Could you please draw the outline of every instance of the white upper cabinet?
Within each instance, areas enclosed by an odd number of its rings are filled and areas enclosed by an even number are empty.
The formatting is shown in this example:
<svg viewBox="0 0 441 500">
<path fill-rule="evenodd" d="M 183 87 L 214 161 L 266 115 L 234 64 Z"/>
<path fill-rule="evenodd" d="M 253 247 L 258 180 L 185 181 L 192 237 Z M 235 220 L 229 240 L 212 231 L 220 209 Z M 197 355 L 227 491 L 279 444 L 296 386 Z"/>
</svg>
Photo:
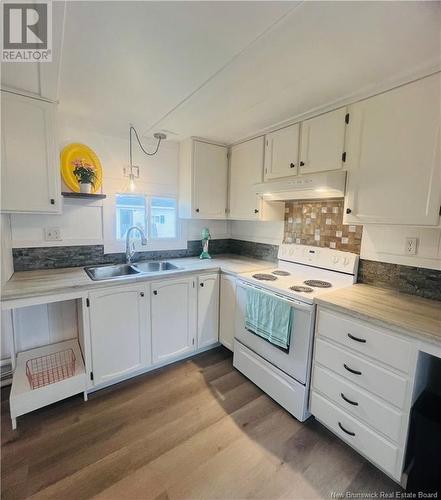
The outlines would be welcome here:
<svg viewBox="0 0 441 500">
<path fill-rule="evenodd" d="M 196 349 L 195 339 L 196 329 L 196 294 L 194 278 L 185 277 L 180 279 L 165 280 L 151 283 L 151 312 L 152 334 L 152 356 L 154 364 L 164 363 Z"/>
<path fill-rule="evenodd" d="M 217 219 L 225 219 L 227 210 L 228 161 L 226 147 L 192 139 L 189 139 L 181 143 L 180 154 L 179 187 L 179 217 L 184 218 Z"/>
<path fill-rule="evenodd" d="M 300 153 L 299 174 L 305 174 L 333 170 L 342 169 L 343 161 L 342 156 L 344 152 L 344 148 L 346 121 L 346 108 L 341 108 L 307 120 L 301 123 L 301 138 Z"/>
<path fill-rule="evenodd" d="M 136 284 L 122 287 L 112 287 L 89 293 L 93 380 L 97 385 L 128 376 L 132 373 L 143 369 L 151 364 L 150 339 L 150 334 L 148 317 L 149 311 L 149 300 L 148 287 L 144 284 Z"/>
<path fill-rule="evenodd" d="M 345 206 L 346 214 L 345 223 L 378 223 L 420 225 L 438 225 L 441 199 L 440 128 L 440 73 L 420 80 L 355 104 L 349 108 L 350 122 L 348 127 L 347 164 L 349 174 Z"/>
<path fill-rule="evenodd" d="M 284 203 L 271 203 L 263 201 L 256 193 L 255 183 L 262 183 L 263 173 L 264 149 L 264 137 L 262 136 L 231 147 L 230 166 L 229 209 L 228 215 L 230 219 L 247 220 L 283 220 L 284 214 Z"/>
<path fill-rule="evenodd" d="M 262 181 L 264 146 L 264 137 L 258 137 L 232 147 L 230 161 L 230 184 L 229 217 L 235 219 L 259 220 L 260 199 L 257 195 L 254 185 Z"/>
<path fill-rule="evenodd" d="M 275 131 L 265 136 L 265 167 L 264 176 L 265 180 L 296 175 L 298 171 L 299 141 L 299 136 L 300 124 L 295 124 Z"/>
<path fill-rule="evenodd" d="M 11 90 L 27 95 L 38 96 L 54 102 L 59 99 L 59 86 L 62 48 L 65 22 L 64 21 L 66 5 L 66 0 L 49 2 L 52 12 L 52 21 L 49 27 L 52 37 L 51 62 L 2 63 L 1 68 L 1 88 Z M 34 3 L 34 0 L 28 3 Z"/>
<path fill-rule="evenodd" d="M 1 92 L 1 116 L 2 132 L 1 155 L 2 159 L 1 178 L 1 190 L 2 194 L 1 207 L 2 212 L 41 213 L 56 213 L 61 211 L 61 195 L 59 165 L 56 142 L 55 105 L 35 99 L 24 97 L 6 92 Z"/>
<path fill-rule="evenodd" d="M 198 326 L 197 330 L 198 338 L 198 349 L 206 347 L 218 342 L 219 336 L 219 273 L 198 276 Z"/>
</svg>

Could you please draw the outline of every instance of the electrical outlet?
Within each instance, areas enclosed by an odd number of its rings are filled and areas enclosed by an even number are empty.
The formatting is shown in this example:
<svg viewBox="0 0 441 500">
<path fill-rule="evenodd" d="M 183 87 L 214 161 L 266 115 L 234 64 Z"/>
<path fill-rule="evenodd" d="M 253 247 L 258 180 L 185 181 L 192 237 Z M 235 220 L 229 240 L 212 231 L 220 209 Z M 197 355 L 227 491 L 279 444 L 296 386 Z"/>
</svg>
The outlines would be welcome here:
<svg viewBox="0 0 441 500">
<path fill-rule="evenodd" d="M 60 241 L 62 240 L 61 233 L 61 229 L 58 227 L 46 227 L 48 228 L 44 228 L 44 233 L 45 241 Z"/>
<path fill-rule="evenodd" d="M 414 237 L 407 237 L 405 241 L 405 254 L 408 255 L 415 255 L 417 252 L 417 245 L 418 239 Z"/>
</svg>

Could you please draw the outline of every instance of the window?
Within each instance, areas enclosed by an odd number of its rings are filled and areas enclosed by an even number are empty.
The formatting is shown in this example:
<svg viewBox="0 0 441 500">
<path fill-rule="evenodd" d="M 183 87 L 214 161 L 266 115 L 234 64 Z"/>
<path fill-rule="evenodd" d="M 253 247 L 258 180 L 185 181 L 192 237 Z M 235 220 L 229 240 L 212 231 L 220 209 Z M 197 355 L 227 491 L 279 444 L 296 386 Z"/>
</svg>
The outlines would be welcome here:
<svg viewBox="0 0 441 500">
<path fill-rule="evenodd" d="M 172 198 L 156 197 L 152 198 L 150 203 L 151 209 L 151 226 L 150 237 L 154 239 L 169 238 L 176 238 L 176 221 L 177 217 L 176 200 Z"/>
<path fill-rule="evenodd" d="M 146 199 L 144 196 L 134 195 L 116 195 L 116 236 L 118 240 L 125 239 L 127 231 L 131 226 L 137 226 L 147 235 L 146 225 L 147 220 L 146 211 Z M 139 232 L 135 232 L 133 235 L 134 238 L 140 238 Z"/>
<path fill-rule="evenodd" d="M 117 240 L 124 240 L 128 229 L 132 226 L 137 226 L 144 232 L 148 240 L 173 239 L 177 239 L 177 206 L 175 198 L 155 197 L 150 198 L 143 195 L 126 195 L 121 194 L 116 196 L 116 236 Z M 139 233 L 135 232 L 132 237 L 139 239 Z"/>
</svg>

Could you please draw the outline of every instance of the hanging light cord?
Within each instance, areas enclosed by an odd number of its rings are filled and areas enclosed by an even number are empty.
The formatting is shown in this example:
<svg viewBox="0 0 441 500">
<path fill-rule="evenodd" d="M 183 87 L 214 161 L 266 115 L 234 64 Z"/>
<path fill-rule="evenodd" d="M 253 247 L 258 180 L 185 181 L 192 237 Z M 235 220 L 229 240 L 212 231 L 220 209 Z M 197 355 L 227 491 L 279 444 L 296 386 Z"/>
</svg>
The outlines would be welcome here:
<svg viewBox="0 0 441 500">
<path fill-rule="evenodd" d="M 143 153 L 149 156 L 153 156 L 154 155 L 158 152 L 162 137 L 158 137 L 158 142 L 156 148 L 154 152 L 149 152 L 145 150 L 140 140 L 137 132 L 135 128 L 131 125 L 130 126 L 129 132 L 130 154 L 130 166 L 134 165 L 133 164 L 132 161 L 132 131 L 133 131 L 137 140 L 139 146 Z"/>
</svg>

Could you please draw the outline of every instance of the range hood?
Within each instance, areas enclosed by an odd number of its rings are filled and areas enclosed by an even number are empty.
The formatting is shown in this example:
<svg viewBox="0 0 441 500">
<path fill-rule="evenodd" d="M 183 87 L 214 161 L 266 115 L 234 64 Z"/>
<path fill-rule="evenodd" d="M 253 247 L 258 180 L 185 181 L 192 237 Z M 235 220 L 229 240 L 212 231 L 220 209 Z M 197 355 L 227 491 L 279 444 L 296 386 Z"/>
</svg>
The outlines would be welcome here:
<svg viewBox="0 0 441 500">
<path fill-rule="evenodd" d="M 308 199 L 339 198 L 344 197 L 346 180 L 346 171 L 334 171 L 300 176 L 255 184 L 256 189 L 256 193 L 264 199 L 270 201 L 283 201 Z"/>
</svg>

